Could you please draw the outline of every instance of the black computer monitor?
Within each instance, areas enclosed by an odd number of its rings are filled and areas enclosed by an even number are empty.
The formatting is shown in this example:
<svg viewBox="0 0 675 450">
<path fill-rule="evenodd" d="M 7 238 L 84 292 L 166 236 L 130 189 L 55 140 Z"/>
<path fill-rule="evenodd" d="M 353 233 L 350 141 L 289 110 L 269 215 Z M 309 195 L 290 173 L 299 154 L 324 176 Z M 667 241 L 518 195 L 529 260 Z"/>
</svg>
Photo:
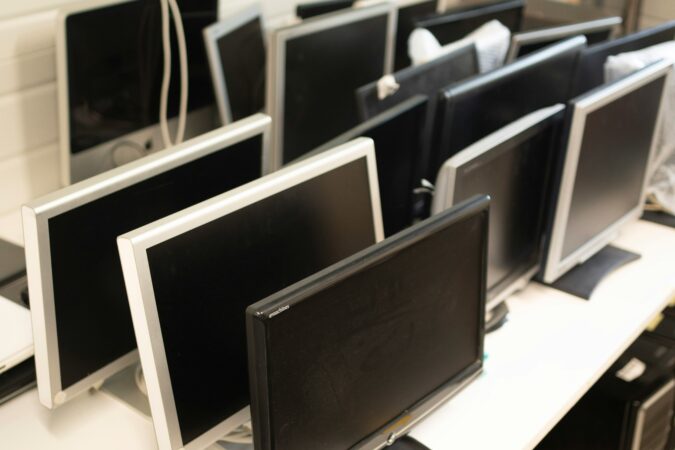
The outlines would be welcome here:
<svg viewBox="0 0 675 450">
<path fill-rule="evenodd" d="M 260 8 L 256 5 L 228 17 L 204 29 L 204 37 L 221 123 L 226 124 L 239 120 L 263 110 L 265 105 L 265 76 L 266 58 Z"/>
<path fill-rule="evenodd" d="M 486 194 L 490 196 L 490 217 L 487 286 L 487 309 L 492 309 L 530 281 L 540 269 L 545 227 L 545 220 L 548 216 L 558 134 L 565 107 L 560 104 L 532 113 L 493 133 L 458 153 L 444 163 L 437 178 L 432 211 L 437 214 L 475 195 Z"/>
<path fill-rule="evenodd" d="M 158 441 L 169 443 L 168 448 L 205 448 L 248 420 L 249 399 L 245 321 L 245 310 L 249 305 L 382 240 L 382 232 L 373 144 L 370 139 L 359 139 L 320 155 L 289 166 L 261 179 L 119 238 L 118 242 L 140 354 L 151 406 L 160 405 L 152 410 Z"/>
<path fill-rule="evenodd" d="M 325 0 L 321 1 L 311 2 L 298 4 L 296 10 L 296 15 L 303 20 L 306 19 L 352 7 L 354 3 L 354 0 Z"/>
<path fill-rule="evenodd" d="M 644 207 L 649 165 L 655 146 L 657 125 L 667 78 L 672 70 L 672 63 L 661 61 L 614 82 L 595 89 L 571 101 L 568 108 L 566 149 L 560 175 L 560 186 L 556 198 L 543 275 L 544 282 L 552 283 L 577 265 L 583 263 L 602 249 L 613 239 L 623 225 L 640 217 Z"/>
<path fill-rule="evenodd" d="M 512 32 L 520 32 L 525 0 L 511 0 L 470 7 L 466 7 L 417 21 L 415 28 L 423 28 L 428 30 L 434 35 L 442 46 L 461 39 L 491 20 L 497 20 L 505 26 Z"/>
<path fill-rule="evenodd" d="M 59 87 L 61 148 L 63 155 L 62 177 L 65 184 L 78 181 L 114 167 L 112 154 L 121 144 L 137 149 L 162 149 L 164 145 L 159 132 L 160 89 L 163 75 L 163 59 L 160 3 L 153 0 L 129 1 L 111 1 L 105 6 L 87 4 L 74 6 L 63 11 L 58 22 L 57 56 Z M 217 20 L 217 6 L 215 1 L 201 2 L 197 8 L 188 1 L 178 1 L 183 10 L 182 19 L 185 31 L 189 66 L 188 137 L 195 136 L 213 128 L 212 109 L 214 98 L 202 33 L 203 29 Z M 180 83 L 177 75 L 170 86 L 168 118 L 178 115 Z M 179 74 L 178 46 L 175 37 L 172 41 L 172 73 Z"/>
<path fill-rule="evenodd" d="M 484 333 L 484 301 L 488 216 L 488 197 L 479 197 L 432 218 L 249 307 L 247 313 L 252 422 L 257 450 L 334 449 L 366 449 L 385 448 L 476 376 L 481 371 Z"/>
<path fill-rule="evenodd" d="M 358 137 L 367 137 L 373 139 L 375 146 L 376 160 L 385 236 L 391 236 L 412 224 L 415 214 L 413 191 L 420 186 L 427 158 L 428 144 L 427 98 L 423 96 L 416 96 L 373 118 L 334 139 L 309 154 L 317 154 Z"/>
<path fill-rule="evenodd" d="M 617 39 L 591 46 L 582 51 L 577 72 L 574 80 L 573 91 L 574 96 L 581 95 L 605 83 L 604 66 L 608 57 L 622 53 L 640 50 L 655 45 L 673 40 L 675 36 L 675 20 L 667 23 L 631 34 Z"/>
<path fill-rule="evenodd" d="M 270 62 L 267 75 L 269 108 L 273 117 L 273 147 L 278 167 L 290 162 L 360 123 L 353 93 L 357 88 L 390 72 L 392 66 L 395 11 L 393 3 L 383 3 L 373 6 L 346 10 L 315 18 L 299 24 L 277 30 L 273 33 L 270 46 Z"/>
<path fill-rule="evenodd" d="M 406 68 L 393 74 L 395 81 L 399 86 L 396 91 L 383 98 L 379 97 L 378 80 L 359 88 L 356 92 L 356 99 L 360 118 L 365 121 L 391 108 L 416 95 L 422 95 L 429 96 L 432 103 L 436 102 L 436 95 L 441 88 L 446 87 L 454 82 L 463 80 L 479 73 L 478 61 L 475 47 L 473 43 L 467 44 L 422 65 Z"/>
<path fill-rule="evenodd" d="M 394 71 L 398 71 L 411 65 L 412 61 L 410 59 L 408 51 L 408 40 L 410 35 L 414 29 L 417 21 L 432 15 L 438 10 L 438 0 L 413 0 L 398 7 L 397 20 L 397 27 L 395 49 Z"/>
<path fill-rule="evenodd" d="M 576 69 L 579 53 L 585 45 L 585 37 L 579 36 L 538 51 L 494 71 L 476 76 L 463 82 L 457 83 L 442 91 L 436 112 L 431 153 L 430 177 L 435 177 L 442 164 L 453 155 L 491 133 L 528 114 L 545 107 L 560 103 L 566 103 L 571 97 L 571 80 Z"/>
<path fill-rule="evenodd" d="M 35 356 L 38 369 L 38 388 L 41 402 L 51 409 L 92 387 L 137 361 L 136 345 L 116 243 L 117 236 L 260 177 L 267 157 L 265 150 L 271 119 L 261 114 L 238 122 L 140 160 L 52 193 L 25 206 L 23 210 L 30 304 L 35 335 Z"/>
</svg>

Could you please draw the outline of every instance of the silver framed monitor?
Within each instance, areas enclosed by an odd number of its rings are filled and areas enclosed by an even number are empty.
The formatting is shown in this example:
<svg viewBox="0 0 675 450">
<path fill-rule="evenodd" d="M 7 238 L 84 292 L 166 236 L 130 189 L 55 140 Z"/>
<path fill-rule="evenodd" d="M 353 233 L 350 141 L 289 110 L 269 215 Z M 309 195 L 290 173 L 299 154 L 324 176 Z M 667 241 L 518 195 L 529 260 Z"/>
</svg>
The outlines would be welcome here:
<svg viewBox="0 0 675 450">
<path fill-rule="evenodd" d="M 267 112 L 273 119 L 272 144 L 276 168 L 286 164 L 356 125 L 358 121 L 353 92 L 359 87 L 392 71 L 394 55 L 394 41 L 396 30 L 396 8 L 393 2 L 385 1 L 377 4 L 358 6 L 309 19 L 298 24 L 275 30 L 270 37 L 267 68 L 266 87 Z M 341 49 L 336 57 L 341 59 L 333 64 L 334 71 L 329 74 L 324 65 L 332 63 L 333 51 L 325 52 L 326 45 L 331 42 Z M 348 55 L 355 55 L 358 49 L 363 55 L 353 58 L 350 69 L 337 74 Z M 315 78 L 311 84 L 304 80 L 290 80 L 289 73 L 300 77 Z M 289 70 L 289 63 L 298 64 L 307 70 Z M 355 36 L 360 36 L 371 39 L 365 47 Z M 332 31 L 339 33 L 340 38 L 321 36 Z M 320 107 L 310 106 L 307 101 L 323 101 Z M 303 89 L 297 93 L 290 92 L 287 84 L 293 82 L 293 89 Z M 352 115 L 344 102 L 353 102 Z M 320 65 L 315 60 L 320 56 L 326 59 Z M 289 121 L 294 128 L 296 133 L 289 133 Z M 312 44 L 318 35 L 321 45 Z M 346 33 L 353 34 L 349 40 L 344 39 Z M 298 137 L 298 126 L 302 129 L 302 137 Z M 313 61 L 313 66 L 307 66 L 306 61 Z M 289 45 L 293 45 L 294 51 L 289 53 Z M 334 102 L 342 102 L 339 109 Z M 288 60 L 289 55 L 295 55 L 293 60 Z M 383 19 L 385 23 L 383 28 L 380 23 Z M 357 24 L 361 25 L 357 34 Z M 311 126 L 308 121 L 316 122 Z M 289 99 L 294 102 L 287 105 Z"/>
<path fill-rule="evenodd" d="M 551 228 L 542 280 L 551 284 L 577 265 L 582 264 L 613 240 L 625 224 L 639 219 L 643 210 L 650 166 L 656 144 L 657 129 L 663 102 L 665 84 L 671 75 L 672 65 L 666 62 L 659 62 L 613 83 L 602 86 L 572 101 L 568 109 L 566 150 Z"/>
<path fill-rule="evenodd" d="M 61 184 L 66 186 L 122 165 L 165 147 L 161 135 L 159 124 L 159 113 L 154 114 L 154 109 L 159 109 L 158 88 L 150 75 L 158 68 L 151 65 L 162 59 L 144 55 L 142 60 L 147 61 L 147 67 L 133 67 L 133 51 L 150 51 L 138 43 L 139 36 L 126 35 L 124 40 L 114 32 L 119 23 L 129 19 L 129 29 L 138 26 L 139 32 L 152 21 L 144 9 L 148 4 L 131 0 L 93 0 L 59 8 L 56 23 L 57 106 L 58 110 Z M 195 89 L 195 85 L 203 85 L 202 73 L 193 80 L 191 75 L 185 138 L 196 137 L 215 128 L 211 87 Z M 199 28 L 201 46 L 201 24 L 213 21 L 207 14 L 198 14 L 199 18 L 184 24 L 188 38 L 188 52 L 194 44 L 195 28 Z M 178 121 L 176 117 L 170 117 L 168 123 L 174 137 Z M 93 61 L 97 56 L 101 60 L 84 65 L 81 60 Z M 200 59 L 192 56 L 191 64 Z M 97 71 L 96 76 L 90 74 L 91 69 Z M 106 89 L 116 89 L 114 93 Z"/>
<path fill-rule="evenodd" d="M 456 154 L 444 163 L 438 174 L 432 206 L 432 214 L 438 214 L 479 192 L 491 196 L 488 261 L 487 310 L 491 310 L 526 285 L 539 272 L 545 219 L 548 207 L 551 174 L 554 157 L 556 130 L 565 107 L 559 104 L 533 112 L 502 128 Z"/>
<path fill-rule="evenodd" d="M 244 299 L 258 289 L 275 291 L 312 273 L 300 275 L 297 268 L 317 265 L 311 253 L 317 250 L 331 254 L 332 262 L 349 247 L 365 245 L 360 250 L 384 239 L 373 140 L 360 138 L 316 156 L 297 163 L 239 188 L 119 237 L 118 244 L 159 449 L 203 449 L 250 418 L 247 379 L 245 309 L 250 303 Z M 172 269 L 196 279 L 190 283 L 209 286 L 205 292 L 190 289 L 186 312 L 179 314 L 180 288 L 171 287 L 173 280 Z M 273 261 L 282 261 L 275 272 L 284 273 L 278 280 L 268 267 Z M 222 341 L 203 346 L 204 332 Z M 195 242 L 210 249 L 192 257 Z M 176 270 L 179 253 L 188 268 Z M 357 222 L 366 224 L 360 232 L 351 225 Z M 299 250 L 292 242 L 317 249 Z M 206 323 L 213 317 L 219 318 L 212 326 Z M 167 249 L 171 252 L 160 257 L 157 253 Z M 209 358 L 194 346 L 202 346 Z M 354 192 L 364 193 L 354 199 Z M 159 266 L 171 264 L 164 270 Z"/>
<path fill-rule="evenodd" d="M 220 118 L 223 125 L 234 121 L 233 114 L 227 80 L 219 47 L 219 41 L 225 38 L 230 34 L 245 27 L 259 27 L 261 40 L 263 45 L 263 66 L 262 73 L 264 76 L 264 26 L 260 4 L 254 4 L 241 11 L 205 28 L 203 32 L 206 50 Z M 251 40 L 254 36 L 246 36 Z M 260 88 L 264 91 L 264 85 Z M 245 75 L 252 75 L 250 72 Z M 250 111 L 253 113 L 258 111 Z"/>
<path fill-rule="evenodd" d="M 137 361 L 137 355 L 115 240 L 118 235 L 227 190 L 268 172 L 269 160 L 268 149 L 270 117 L 259 114 L 129 164 L 60 190 L 24 206 L 22 213 L 39 398 L 46 407 L 55 408 Z M 235 165 L 237 170 L 230 180 L 225 171 Z"/>
<path fill-rule="evenodd" d="M 592 40 L 588 38 L 588 35 L 593 35 L 601 33 L 611 37 L 623 21 L 620 17 L 608 17 L 605 18 L 573 24 L 516 33 L 512 34 L 509 50 L 505 61 L 509 63 L 520 57 L 522 47 L 536 47 L 536 49 L 549 44 L 579 35 L 586 35 L 589 46 L 604 40 Z M 534 51 L 534 49 L 527 52 Z"/>
</svg>

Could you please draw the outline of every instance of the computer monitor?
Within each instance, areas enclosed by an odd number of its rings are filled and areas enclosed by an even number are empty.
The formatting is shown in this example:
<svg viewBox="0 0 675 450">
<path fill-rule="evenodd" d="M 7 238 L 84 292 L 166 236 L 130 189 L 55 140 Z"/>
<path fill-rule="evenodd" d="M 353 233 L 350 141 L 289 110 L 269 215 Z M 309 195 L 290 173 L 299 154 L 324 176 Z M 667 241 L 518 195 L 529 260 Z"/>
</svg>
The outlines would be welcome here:
<svg viewBox="0 0 675 450">
<path fill-rule="evenodd" d="M 395 47 L 395 53 L 394 70 L 398 71 L 412 65 L 408 52 L 408 38 L 415 28 L 416 21 L 432 15 L 439 9 L 438 0 L 405 0 L 399 2 L 397 16 L 397 27 Z"/>
<path fill-rule="evenodd" d="M 442 91 L 436 112 L 431 154 L 430 177 L 434 177 L 444 162 L 458 152 L 491 133 L 524 116 L 545 107 L 560 103 L 566 103 L 571 97 L 571 81 L 576 69 L 579 52 L 585 45 L 585 37 L 578 36 L 538 51 L 491 72 L 485 73 L 453 85 Z"/>
<path fill-rule="evenodd" d="M 317 16 L 353 7 L 354 0 L 324 0 L 322 1 L 318 1 L 298 4 L 296 7 L 296 15 L 303 20 Z"/>
<path fill-rule="evenodd" d="M 308 154 L 311 155 L 318 154 L 359 137 L 371 138 L 374 142 L 385 237 L 391 236 L 411 225 L 415 217 L 414 189 L 420 187 L 427 158 L 428 146 L 427 98 L 423 96 L 416 96 L 373 118 L 350 130 Z"/>
<path fill-rule="evenodd" d="M 406 68 L 393 74 L 395 81 L 399 86 L 397 90 L 384 98 L 380 98 L 377 80 L 357 89 L 356 98 L 360 118 L 365 121 L 395 106 L 416 95 L 425 95 L 430 97 L 431 102 L 435 104 L 437 91 L 455 82 L 463 80 L 479 73 L 478 60 L 474 43 L 469 43 L 424 64 L 418 66 Z"/>
<path fill-rule="evenodd" d="M 482 368 L 484 329 L 484 307 L 488 211 L 488 197 L 479 197 L 416 225 L 411 228 L 249 307 L 246 314 L 248 338 L 252 421 L 257 450 L 332 449 L 378 449 L 387 447 L 478 375 Z"/>
<path fill-rule="evenodd" d="M 103 381 L 138 360 L 134 335 L 119 257 L 115 243 L 117 236 L 260 177 L 266 160 L 266 142 L 271 119 L 261 114 L 208 133 L 200 137 L 55 192 L 24 206 L 23 221 L 39 395 L 40 401 L 49 408 L 54 408 Z"/>
<path fill-rule="evenodd" d="M 226 124 L 239 120 L 264 110 L 266 54 L 260 8 L 257 4 L 242 11 L 204 29 L 204 39 L 221 123 Z"/>
<path fill-rule="evenodd" d="M 559 41 L 578 35 L 584 35 L 587 40 L 587 45 L 591 46 L 611 39 L 618 26 L 622 25 L 622 19 L 619 17 L 609 17 L 585 22 L 516 33 L 511 36 L 511 42 L 506 62 L 511 62 L 518 58 L 531 53 Z"/>
<path fill-rule="evenodd" d="M 573 84 L 573 96 L 579 96 L 605 83 L 604 65 L 608 57 L 622 53 L 636 51 L 665 42 L 672 41 L 675 37 L 675 20 L 667 23 L 606 42 L 591 46 L 581 52 L 579 64 Z"/>
<path fill-rule="evenodd" d="M 552 283 L 575 266 L 584 262 L 603 248 L 613 239 L 623 225 L 640 217 L 643 210 L 649 164 L 656 140 L 657 123 L 660 113 L 665 84 L 671 71 L 672 63 L 660 62 L 612 83 L 601 87 L 571 101 L 568 108 L 566 149 L 548 247 L 543 276 L 545 282 Z"/>
<path fill-rule="evenodd" d="M 393 41 L 396 25 L 395 9 L 393 3 L 387 2 L 373 6 L 347 10 L 311 19 L 296 25 L 280 29 L 272 33 L 267 78 L 267 92 L 268 108 L 273 118 L 273 146 L 277 167 L 292 161 L 355 126 L 359 123 L 354 93 L 357 88 L 390 72 L 393 59 Z"/>
<path fill-rule="evenodd" d="M 486 23 L 496 19 L 512 32 L 520 32 L 525 0 L 511 0 L 470 7 L 465 7 L 417 21 L 416 28 L 423 28 L 429 30 L 437 39 L 441 45 L 449 44 L 463 38 Z"/>
<path fill-rule="evenodd" d="M 83 2 L 60 10 L 57 22 L 56 57 L 57 69 L 62 181 L 64 185 L 79 181 L 115 167 L 130 153 L 139 157 L 150 151 L 164 148 L 159 126 L 160 92 L 163 64 L 160 2 L 152 0 L 131 1 L 125 0 L 106 0 L 95 3 Z M 201 2 L 197 8 L 187 0 L 178 0 L 182 9 L 189 64 L 189 98 L 186 137 L 193 137 L 212 129 L 214 97 L 202 34 L 203 28 L 217 20 L 217 1 Z M 178 116 L 180 82 L 176 74 L 171 84 L 168 117 Z M 179 60 L 176 39 L 172 41 L 172 73 L 179 74 Z M 175 118 L 169 121 L 172 126 L 177 122 Z"/>
<path fill-rule="evenodd" d="M 444 163 L 437 177 L 432 212 L 437 214 L 475 195 L 486 194 L 490 196 L 490 215 L 487 284 L 487 309 L 492 309 L 530 281 L 540 269 L 546 219 L 549 208 L 558 131 L 565 107 L 561 103 L 532 113 L 493 133 L 458 153 Z"/>
<path fill-rule="evenodd" d="M 161 449 L 205 448 L 250 418 L 245 316 L 247 306 L 382 240 L 382 226 L 373 145 L 370 139 L 359 139 L 318 156 L 295 164 L 231 192 L 120 237 L 118 242 L 155 430 Z"/>
</svg>

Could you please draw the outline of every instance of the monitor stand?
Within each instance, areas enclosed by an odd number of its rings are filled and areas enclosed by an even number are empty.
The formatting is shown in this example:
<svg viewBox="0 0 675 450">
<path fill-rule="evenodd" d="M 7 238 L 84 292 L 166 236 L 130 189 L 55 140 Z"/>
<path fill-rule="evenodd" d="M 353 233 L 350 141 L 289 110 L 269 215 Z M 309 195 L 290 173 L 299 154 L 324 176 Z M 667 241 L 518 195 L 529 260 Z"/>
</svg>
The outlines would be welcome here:
<svg viewBox="0 0 675 450">
<path fill-rule="evenodd" d="M 138 412 L 149 418 L 151 417 L 151 413 L 149 403 L 147 397 L 139 388 L 136 383 L 136 375 L 137 365 L 133 365 L 118 373 L 106 380 L 101 387 L 100 390 L 105 392 L 115 397 Z"/>
<path fill-rule="evenodd" d="M 669 214 L 664 212 L 658 211 L 646 211 L 641 219 L 669 227 L 675 228 L 675 216 Z"/>
<path fill-rule="evenodd" d="M 507 306 L 506 301 L 503 301 L 495 307 L 489 311 L 486 312 L 485 319 L 485 333 L 491 333 L 499 329 L 507 322 L 509 311 L 508 304 Z"/>
<path fill-rule="evenodd" d="M 578 265 L 549 286 L 562 291 L 589 301 L 592 294 L 601 281 L 608 275 L 617 269 L 624 265 L 639 259 L 641 255 L 609 245 L 582 264 Z"/>
<path fill-rule="evenodd" d="M 390 446 L 385 449 L 392 450 L 430 450 L 430 449 L 416 440 L 411 437 L 406 435 L 396 440 L 396 442 Z"/>
</svg>

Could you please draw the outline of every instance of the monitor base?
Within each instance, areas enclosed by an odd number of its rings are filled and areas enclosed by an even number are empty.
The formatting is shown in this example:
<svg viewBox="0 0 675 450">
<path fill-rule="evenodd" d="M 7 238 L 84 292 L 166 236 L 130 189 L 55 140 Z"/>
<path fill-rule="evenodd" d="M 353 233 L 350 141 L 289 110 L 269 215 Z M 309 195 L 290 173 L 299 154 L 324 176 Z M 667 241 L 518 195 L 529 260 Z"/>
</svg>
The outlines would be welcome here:
<svg viewBox="0 0 675 450">
<path fill-rule="evenodd" d="M 584 263 L 575 267 L 555 282 L 549 285 L 555 289 L 562 291 L 589 301 L 595 289 L 604 278 L 617 269 L 624 265 L 639 259 L 641 255 L 609 245 L 608 245 Z"/>
<path fill-rule="evenodd" d="M 411 437 L 406 435 L 396 440 L 396 442 L 390 446 L 386 447 L 386 449 L 397 450 L 430 450 L 430 449 L 416 440 Z"/>
<path fill-rule="evenodd" d="M 508 306 L 504 300 L 491 310 L 486 312 L 485 319 L 485 333 L 491 333 L 499 329 L 507 322 L 508 318 L 509 310 Z"/>
<path fill-rule="evenodd" d="M 107 393 L 121 401 L 133 409 L 139 412 L 150 419 L 151 412 L 148 400 L 146 396 L 138 387 L 135 380 L 136 365 L 133 365 L 106 380 L 103 384 L 100 390 Z"/>
<path fill-rule="evenodd" d="M 641 219 L 662 225 L 671 227 L 675 229 L 675 216 L 669 214 L 664 212 L 656 211 L 646 211 Z"/>
</svg>

